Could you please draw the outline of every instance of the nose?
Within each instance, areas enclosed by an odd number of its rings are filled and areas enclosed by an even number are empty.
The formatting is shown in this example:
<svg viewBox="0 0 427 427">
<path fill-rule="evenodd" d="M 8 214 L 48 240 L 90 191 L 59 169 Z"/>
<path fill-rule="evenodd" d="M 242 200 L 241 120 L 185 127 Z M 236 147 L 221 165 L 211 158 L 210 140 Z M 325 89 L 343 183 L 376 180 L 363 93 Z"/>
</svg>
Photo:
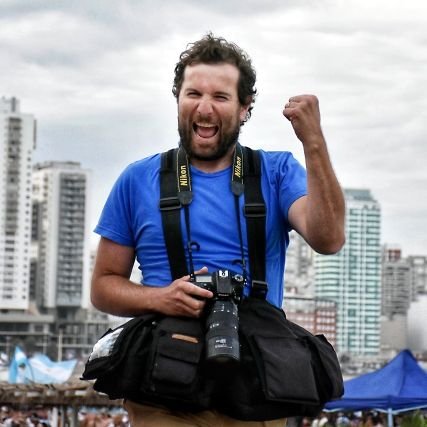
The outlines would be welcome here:
<svg viewBox="0 0 427 427">
<path fill-rule="evenodd" d="M 197 107 L 197 112 L 203 117 L 208 117 L 212 115 L 213 111 L 212 103 L 207 99 L 200 99 L 199 103 Z"/>
</svg>

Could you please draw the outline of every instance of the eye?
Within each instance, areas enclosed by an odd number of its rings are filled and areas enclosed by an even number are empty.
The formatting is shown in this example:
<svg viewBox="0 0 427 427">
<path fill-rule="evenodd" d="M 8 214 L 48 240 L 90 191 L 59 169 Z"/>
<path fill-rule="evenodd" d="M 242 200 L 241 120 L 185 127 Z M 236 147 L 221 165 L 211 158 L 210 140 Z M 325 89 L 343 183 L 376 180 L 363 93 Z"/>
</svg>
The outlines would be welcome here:
<svg viewBox="0 0 427 427">
<path fill-rule="evenodd" d="M 220 101 L 227 101 L 228 99 L 229 98 L 225 95 L 219 95 L 221 94 L 217 95 L 216 94 L 215 99 L 216 99 Z"/>
<path fill-rule="evenodd" d="M 196 98 L 200 95 L 199 92 L 195 91 L 188 91 L 187 93 L 186 91 L 186 96 L 192 98 Z"/>
</svg>

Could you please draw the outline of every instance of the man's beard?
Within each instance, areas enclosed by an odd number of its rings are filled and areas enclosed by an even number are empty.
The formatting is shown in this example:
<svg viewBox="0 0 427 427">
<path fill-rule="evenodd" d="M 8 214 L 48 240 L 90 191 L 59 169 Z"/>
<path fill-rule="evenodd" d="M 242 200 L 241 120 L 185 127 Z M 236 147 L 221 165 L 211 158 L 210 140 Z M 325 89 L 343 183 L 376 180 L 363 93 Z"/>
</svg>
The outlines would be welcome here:
<svg viewBox="0 0 427 427">
<path fill-rule="evenodd" d="M 193 158 L 197 160 L 206 161 L 214 161 L 223 158 L 227 154 L 231 147 L 237 143 L 240 132 L 240 123 L 237 123 L 235 127 L 228 132 L 220 135 L 219 143 L 215 151 L 209 154 L 205 155 L 199 154 L 194 151 L 191 144 L 193 135 L 193 130 L 191 126 L 185 126 L 178 123 L 178 130 L 180 138 L 180 143 L 178 144 L 184 148 L 189 158 Z"/>
</svg>

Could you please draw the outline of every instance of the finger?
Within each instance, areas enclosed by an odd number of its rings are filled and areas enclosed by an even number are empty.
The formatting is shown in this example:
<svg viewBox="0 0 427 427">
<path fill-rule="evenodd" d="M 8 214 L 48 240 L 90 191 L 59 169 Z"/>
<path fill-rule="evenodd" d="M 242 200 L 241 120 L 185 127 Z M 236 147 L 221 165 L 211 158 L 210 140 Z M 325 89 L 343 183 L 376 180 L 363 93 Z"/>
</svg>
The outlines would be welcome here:
<svg viewBox="0 0 427 427">
<path fill-rule="evenodd" d="M 195 275 L 202 274 L 206 274 L 208 271 L 208 267 L 204 266 L 202 268 L 194 272 Z M 184 276 L 179 280 L 190 281 L 191 279 L 190 275 L 185 275 L 187 276 Z"/>
<path fill-rule="evenodd" d="M 182 302 L 186 307 L 192 311 L 201 312 L 203 309 L 206 303 L 206 299 L 198 299 L 193 296 L 189 294 L 186 295 L 182 297 Z"/>
<path fill-rule="evenodd" d="M 188 295 L 186 295 L 181 301 L 183 309 L 183 312 L 187 315 L 193 317 L 201 317 L 204 311 L 206 304 L 206 300 L 205 298 L 201 299 Z"/>
<path fill-rule="evenodd" d="M 285 107 L 282 113 L 283 113 L 283 114 L 290 122 L 292 119 L 292 110 L 289 106 L 285 105 Z"/>
<path fill-rule="evenodd" d="M 195 274 L 206 274 L 208 271 L 208 267 L 204 266 L 202 268 L 196 271 L 195 270 Z"/>
<path fill-rule="evenodd" d="M 188 283 L 188 285 L 185 290 L 186 293 L 194 297 L 194 296 L 197 297 L 205 299 L 206 298 L 211 298 L 213 297 L 213 293 L 207 289 L 205 289 L 194 284 Z"/>
<path fill-rule="evenodd" d="M 204 306 L 194 306 L 191 300 L 195 301 L 193 299 L 189 297 L 188 301 L 181 300 L 180 304 L 176 306 L 176 310 L 173 315 L 183 316 L 188 317 L 201 317 L 202 314 L 204 309 Z M 196 302 L 201 303 L 201 300 Z"/>
<path fill-rule="evenodd" d="M 286 116 L 285 112 L 288 113 L 294 112 L 299 106 L 299 102 L 295 101 L 294 98 L 290 98 L 290 99 L 285 105 L 283 112 L 285 115 Z M 287 116 L 288 120 L 289 119 L 291 118 Z"/>
<path fill-rule="evenodd" d="M 303 102 L 309 98 L 315 97 L 312 95 L 308 95 L 304 94 L 302 95 L 293 96 L 289 98 L 289 102 L 296 103 L 298 103 Z"/>
</svg>

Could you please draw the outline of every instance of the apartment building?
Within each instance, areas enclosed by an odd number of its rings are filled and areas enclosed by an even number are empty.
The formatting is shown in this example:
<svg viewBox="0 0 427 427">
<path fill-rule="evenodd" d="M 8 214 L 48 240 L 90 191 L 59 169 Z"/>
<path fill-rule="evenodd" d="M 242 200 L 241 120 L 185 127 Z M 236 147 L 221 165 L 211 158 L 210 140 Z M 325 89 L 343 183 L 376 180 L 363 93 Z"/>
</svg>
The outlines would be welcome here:
<svg viewBox="0 0 427 427">
<path fill-rule="evenodd" d="M 29 309 L 29 279 L 30 257 L 31 223 L 31 179 L 32 155 L 36 141 L 36 123 L 33 115 L 20 112 L 20 101 L 15 98 L 9 98 L 1 97 L 0 102 L 0 241 L 0 309 L 5 311 L 24 310 Z"/>
<path fill-rule="evenodd" d="M 378 354 L 380 347 L 381 285 L 381 252 L 380 237 L 381 215 L 380 206 L 368 189 L 348 189 L 344 190 L 346 200 L 346 244 L 338 254 L 326 256 L 315 254 L 315 294 L 317 298 L 335 301 L 337 305 L 337 351 L 363 355 L 373 355 Z"/>
</svg>

